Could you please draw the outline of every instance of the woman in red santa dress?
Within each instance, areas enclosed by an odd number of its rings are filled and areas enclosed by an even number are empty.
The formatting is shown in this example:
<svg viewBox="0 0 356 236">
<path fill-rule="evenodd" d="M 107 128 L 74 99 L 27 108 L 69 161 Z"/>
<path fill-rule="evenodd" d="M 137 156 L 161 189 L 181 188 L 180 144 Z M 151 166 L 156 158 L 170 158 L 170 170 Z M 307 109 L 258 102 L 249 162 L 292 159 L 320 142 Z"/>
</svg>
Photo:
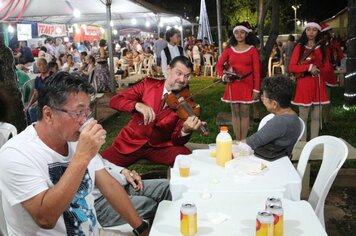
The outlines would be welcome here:
<svg viewBox="0 0 356 236">
<path fill-rule="evenodd" d="M 329 66 L 329 59 L 326 51 L 324 42 L 320 41 L 322 37 L 320 24 L 313 22 L 307 23 L 303 32 L 298 42 L 293 50 L 289 66 L 289 72 L 293 73 L 297 79 L 296 93 L 292 104 L 299 106 L 299 115 L 307 126 L 307 122 L 310 111 L 311 115 L 310 139 L 318 136 L 321 123 L 320 122 L 322 114 L 322 105 L 328 104 L 329 100 L 326 93 L 325 78 L 323 77 L 325 70 L 327 70 Z M 302 138 L 303 141 L 306 141 L 307 135 L 306 129 Z"/>
<path fill-rule="evenodd" d="M 224 94 L 221 100 L 224 102 L 231 104 L 233 129 L 237 140 L 244 140 L 247 136 L 249 125 L 249 111 L 251 104 L 258 102 L 260 85 L 260 63 L 258 51 L 255 47 L 256 41 L 250 26 L 246 21 L 237 25 L 233 30 L 233 36 L 230 40 L 230 47 L 224 50 L 217 64 L 217 73 L 222 79 L 222 80 L 227 82 Z M 235 80 L 229 81 L 228 77 L 225 72 L 225 68 L 237 74 L 244 79 L 240 80 Z"/>
<path fill-rule="evenodd" d="M 332 87 L 336 87 L 338 86 L 337 77 L 334 71 L 340 64 L 341 60 L 344 56 L 342 50 L 340 46 L 336 40 L 332 38 L 331 32 L 332 28 L 328 25 L 324 23 L 325 24 L 320 24 L 321 26 L 321 30 L 323 34 L 323 39 L 324 37 L 326 48 L 326 52 L 328 55 L 329 61 L 330 63 L 326 65 L 328 67 L 324 70 L 326 71 L 321 71 L 321 75 L 324 79 L 326 84 L 327 95 L 331 101 L 331 89 Z M 323 122 L 326 123 L 328 122 L 330 114 L 330 104 L 329 104 L 325 106 L 323 116 Z"/>
</svg>

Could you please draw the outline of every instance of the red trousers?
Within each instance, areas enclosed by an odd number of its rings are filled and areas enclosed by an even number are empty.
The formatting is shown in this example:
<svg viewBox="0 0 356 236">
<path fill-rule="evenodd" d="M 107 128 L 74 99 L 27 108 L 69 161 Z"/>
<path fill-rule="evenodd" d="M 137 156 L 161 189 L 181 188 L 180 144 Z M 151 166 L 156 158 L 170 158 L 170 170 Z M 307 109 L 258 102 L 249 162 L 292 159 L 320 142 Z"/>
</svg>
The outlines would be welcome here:
<svg viewBox="0 0 356 236">
<path fill-rule="evenodd" d="M 156 147 L 144 146 L 132 153 L 128 154 L 122 154 L 117 151 L 113 145 L 102 152 L 102 157 L 115 164 L 122 167 L 126 167 L 140 159 L 146 159 L 158 164 L 163 164 L 168 166 L 173 166 L 176 156 L 181 154 L 186 155 L 191 154 L 190 150 L 184 146 L 180 146 L 162 147 L 160 148 Z"/>
</svg>

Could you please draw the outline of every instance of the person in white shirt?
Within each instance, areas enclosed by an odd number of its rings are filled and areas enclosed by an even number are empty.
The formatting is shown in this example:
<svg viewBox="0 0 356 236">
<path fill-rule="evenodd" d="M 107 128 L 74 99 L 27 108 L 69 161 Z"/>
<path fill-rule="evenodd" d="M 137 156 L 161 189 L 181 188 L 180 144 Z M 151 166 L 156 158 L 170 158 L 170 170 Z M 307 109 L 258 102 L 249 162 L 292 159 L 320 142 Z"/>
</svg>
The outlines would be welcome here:
<svg viewBox="0 0 356 236">
<path fill-rule="evenodd" d="M 135 51 L 139 53 L 143 53 L 143 49 L 140 43 L 140 39 L 139 38 L 135 38 L 133 42 L 134 50 Z"/>
<path fill-rule="evenodd" d="M 181 46 L 179 46 L 180 40 L 180 33 L 177 29 L 173 28 L 170 28 L 170 29 L 166 31 L 166 40 L 168 43 L 167 47 L 163 48 L 161 52 L 161 66 L 165 79 L 167 76 L 167 65 L 169 65 L 172 60 L 173 59 L 178 56 L 183 55 L 187 57 L 186 53 L 185 52 Z"/>
<path fill-rule="evenodd" d="M 193 68 L 195 76 L 199 76 L 200 72 L 201 60 L 200 46 L 202 45 L 202 40 L 198 39 L 195 43 L 195 44 L 192 49 L 192 55 L 194 63 L 194 68 Z"/>
<path fill-rule="evenodd" d="M 104 159 L 104 164 L 106 169 L 125 189 L 134 207 L 140 216 L 142 218 L 152 223 L 159 203 L 164 200 L 172 200 L 172 197 L 169 186 L 169 180 L 165 179 L 155 179 L 141 180 L 141 176 L 134 170 L 130 170 L 116 165 Z M 95 209 L 97 214 L 97 218 L 101 226 L 105 227 L 109 227 L 121 225 L 127 223 L 125 219 L 112 207 L 107 199 L 102 195 L 98 189 L 94 189 L 95 203 Z"/>
<path fill-rule="evenodd" d="M 98 235 L 98 226 L 94 206 L 93 188 L 96 186 L 116 211 L 122 215 L 133 228 L 135 235 L 148 235 L 148 224 L 139 217 L 125 191 L 117 180 L 112 177 L 105 169 L 102 159 L 98 153 L 99 148 L 105 143 L 106 132 L 101 125 L 94 120 L 86 122 L 91 113 L 90 106 L 90 95 L 94 93 L 94 89 L 85 78 L 65 72 L 59 72 L 47 79 L 44 88 L 40 92 L 38 100 L 38 122 L 28 126 L 25 130 L 8 141 L 0 150 L 0 189 L 2 196 L 4 213 L 6 217 L 7 232 L 10 236 L 19 235 L 47 235 L 51 236 L 72 235 Z"/>
</svg>

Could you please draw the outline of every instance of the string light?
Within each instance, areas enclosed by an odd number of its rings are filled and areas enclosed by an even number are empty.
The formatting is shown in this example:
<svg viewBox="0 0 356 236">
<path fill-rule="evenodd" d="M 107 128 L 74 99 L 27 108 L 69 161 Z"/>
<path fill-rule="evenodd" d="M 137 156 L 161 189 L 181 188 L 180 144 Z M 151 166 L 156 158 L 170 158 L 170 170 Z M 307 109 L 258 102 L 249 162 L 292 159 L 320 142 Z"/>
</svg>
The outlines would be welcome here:
<svg viewBox="0 0 356 236">
<path fill-rule="evenodd" d="M 74 9 L 73 12 L 73 14 L 75 18 L 79 18 L 81 14 L 81 13 L 78 9 Z"/>
<path fill-rule="evenodd" d="M 8 28 L 8 32 L 10 33 L 14 33 L 15 30 L 13 26 L 11 25 L 9 25 Z"/>
</svg>

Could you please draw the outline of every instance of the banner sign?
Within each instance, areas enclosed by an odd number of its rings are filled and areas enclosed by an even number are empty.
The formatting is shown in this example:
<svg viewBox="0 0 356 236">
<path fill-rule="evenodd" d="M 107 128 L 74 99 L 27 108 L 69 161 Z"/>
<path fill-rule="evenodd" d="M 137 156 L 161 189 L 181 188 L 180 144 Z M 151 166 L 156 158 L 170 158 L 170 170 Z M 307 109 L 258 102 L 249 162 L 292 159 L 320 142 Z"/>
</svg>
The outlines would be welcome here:
<svg viewBox="0 0 356 236">
<path fill-rule="evenodd" d="M 45 36 L 56 37 L 60 37 L 67 36 L 67 33 L 66 28 L 64 24 L 49 24 L 39 23 L 37 24 L 38 28 L 38 36 L 47 35 Z"/>
<path fill-rule="evenodd" d="M 32 31 L 31 24 L 17 24 L 17 33 L 18 41 L 25 41 L 32 38 Z"/>
</svg>

